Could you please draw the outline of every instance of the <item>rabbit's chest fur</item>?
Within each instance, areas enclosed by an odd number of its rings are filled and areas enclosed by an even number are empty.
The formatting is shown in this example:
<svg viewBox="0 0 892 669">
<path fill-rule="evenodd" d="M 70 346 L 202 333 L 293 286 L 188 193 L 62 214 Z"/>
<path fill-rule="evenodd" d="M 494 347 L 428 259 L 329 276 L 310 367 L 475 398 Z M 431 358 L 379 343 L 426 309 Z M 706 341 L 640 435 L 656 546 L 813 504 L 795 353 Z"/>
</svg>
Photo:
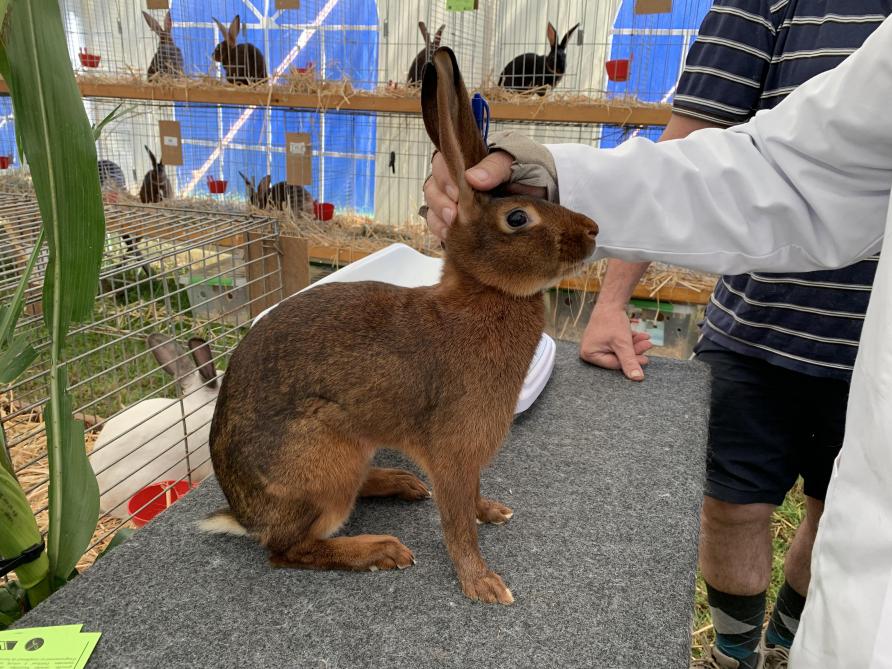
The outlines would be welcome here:
<svg viewBox="0 0 892 669">
<path fill-rule="evenodd" d="M 545 322 L 541 298 L 511 299 L 490 294 L 483 297 L 451 299 L 436 288 L 405 289 L 372 282 L 346 284 L 328 284 L 285 301 L 251 330 L 231 358 L 220 403 L 232 403 L 225 420 L 241 424 L 246 434 L 253 429 L 283 429 L 298 416 L 311 414 L 372 442 L 408 445 L 436 441 L 436 436 L 469 424 L 488 441 L 500 439 L 509 427 L 515 402 Z"/>
</svg>

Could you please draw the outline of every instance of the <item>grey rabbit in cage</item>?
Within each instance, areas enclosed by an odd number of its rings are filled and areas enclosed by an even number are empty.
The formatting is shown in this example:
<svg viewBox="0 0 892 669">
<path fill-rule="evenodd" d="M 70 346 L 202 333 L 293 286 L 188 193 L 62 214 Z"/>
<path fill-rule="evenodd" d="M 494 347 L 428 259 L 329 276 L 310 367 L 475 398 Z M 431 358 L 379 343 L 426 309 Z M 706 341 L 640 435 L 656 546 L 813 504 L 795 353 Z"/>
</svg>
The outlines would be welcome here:
<svg viewBox="0 0 892 669">
<path fill-rule="evenodd" d="M 240 16 L 236 15 L 227 30 L 220 21 L 213 18 L 224 39 L 217 45 L 212 54 L 213 60 L 220 63 L 224 69 L 226 79 L 229 83 L 246 85 L 258 82 L 267 78 L 267 72 L 264 57 L 261 51 L 251 43 L 238 44 L 237 39 L 240 29 Z"/>
<path fill-rule="evenodd" d="M 418 26 L 425 43 L 425 46 L 416 56 L 408 72 L 407 81 L 409 85 L 420 85 L 423 71 L 425 66 L 430 60 L 435 50 L 439 48 L 443 32 L 446 26 L 442 24 L 435 34 L 432 41 L 426 25 L 423 21 L 419 21 Z"/>
<path fill-rule="evenodd" d="M 121 167 L 113 161 L 102 159 L 97 161 L 97 165 L 99 176 L 101 190 L 106 191 L 122 191 L 126 190 L 126 181 L 124 173 Z"/>
<path fill-rule="evenodd" d="M 172 32 L 173 23 L 170 11 L 166 12 L 163 26 L 147 12 L 142 11 L 144 18 L 149 27 L 159 38 L 158 47 L 147 70 L 147 75 L 149 79 L 159 75 L 180 76 L 184 75 L 184 62 L 182 52 L 173 41 Z"/>
<path fill-rule="evenodd" d="M 266 209 L 270 207 L 281 210 L 290 208 L 295 215 L 313 214 L 313 197 L 307 189 L 301 186 L 289 184 L 284 181 L 271 185 L 271 175 L 265 175 L 255 187 L 254 177 L 249 179 L 245 174 L 239 172 L 246 186 L 247 193 L 252 205 L 260 209 Z"/>
<path fill-rule="evenodd" d="M 535 90 L 538 95 L 544 95 L 546 91 L 546 86 L 556 87 L 563 77 L 566 71 L 566 50 L 569 38 L 580 27 L 579 22 L 565 34 L 558 44 L 557 39 L 557 34 L 553 25 L 549 22 L 547 26 L 547 38 L 550 45 L 550 50 L 546 56 L 533 53 L 521 54 L 508 63 L 501 73 L 499 80 L 499 86 L 508 89 L 522 91 L 530 91 Z"/>
</svg>

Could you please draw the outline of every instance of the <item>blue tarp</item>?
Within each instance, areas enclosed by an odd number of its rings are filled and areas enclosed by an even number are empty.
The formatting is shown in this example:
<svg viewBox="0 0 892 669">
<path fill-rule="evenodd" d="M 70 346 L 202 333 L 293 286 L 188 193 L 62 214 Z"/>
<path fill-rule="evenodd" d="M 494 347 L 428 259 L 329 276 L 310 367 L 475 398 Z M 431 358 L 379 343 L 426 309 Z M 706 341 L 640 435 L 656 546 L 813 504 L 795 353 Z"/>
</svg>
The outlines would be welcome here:
<svg viewBox="0 0 892 669">
<path fill-rule="evenodd" d="M 671 93 L 680 73 L 685 49 L 685 36 L 682 31 L 691 31 L 695 34 L 704 16 L 712 4 L 712 0 L 690 0 L 686 2 L 674 1 L 671 12 L 660 14 L 647 14 L 635 15 L 634 10 L 635 0 L 623 0 L 613 28 L 631 33 L 613 35 L 609 59 L 631 59 L 629 78 L 626 82 L 609 81 L 607 87 L 608 97 L 632 96 L 647 102 L 671 102 Z M 600 145 L 605 148 L 616 146 L 635 132 L 635 128 L 623 130 L 605 127 Z M 639 130 L 638 135 L 654 139 L 658 138 L 663 127 L 649 127 Z M 694 38 L 693 34 L 688 41 L 688 49 Z"/>
<path fill-rule="evenodd" d="M 284 153 L 275 149 L 285 148 L 285 131 L 310 133 L 313 149 L 313 184 L 308 187 L 314 197 L 333 203 L 338 207 L 371 214 L 374 209 L 374 156 L 376 129 L 374 116 L 327 113 L 323 119 L 317 112 L 257 108 L 251 111 L 207 173 L 213 177 L 228 179 L 230 192 L 244 193 L 239 170 L 259 180 L 265 173 L 271 173 L 274 182 L 285 179 Z M 331 10 L 321 23 L 325 26 L 350 26 L 328 32 L 323 40 L 322 31 L 316 31 L 291 63 L 292 67 L 303 67 L 313 63 L 318 72 L 325 63 L 324 77 L 329 80 L 349 78 L 356 88 L 371 88 L 377 77 L 378 59 L 377 10 L 375 0 L 305 0 L 298 10 L 275 11 L 273 2 L 253 2 L 260 11 L 269 6 L 266 22 L 275 21 L 264 32 L 256 15 L 243 3 L 237 3 L 242 21 L 242 33 L 239 39 L 263 48 L 270 75 L 281 65 L 302 35 L 299 29 L 275 27 L 284 24 L 312 24 L 325 9 Z M 181 123 L 184 151 L 184 165 L 178 168 L 178 179 L 181 190 L 193 177 L 193 173 L 202 166 L 215 149 L 207 143 L 219 143 L 246 113 L 244 108 L 232 107 L 208 108 L 197 114 L 194 105 L 177 104 L 176 117 Z M 220 36 L 209 15 L 206 2 L 191 0 L 174 4 L 174 40 L 183 45 L 186 71 L 191 74 L 208 73 L 211 61 L 210 55 Z M 193 193 L 207 194 L 207 186 L 203 177 Z M 227 27 L 232 15 L 218 17 Z"/>
</svg>

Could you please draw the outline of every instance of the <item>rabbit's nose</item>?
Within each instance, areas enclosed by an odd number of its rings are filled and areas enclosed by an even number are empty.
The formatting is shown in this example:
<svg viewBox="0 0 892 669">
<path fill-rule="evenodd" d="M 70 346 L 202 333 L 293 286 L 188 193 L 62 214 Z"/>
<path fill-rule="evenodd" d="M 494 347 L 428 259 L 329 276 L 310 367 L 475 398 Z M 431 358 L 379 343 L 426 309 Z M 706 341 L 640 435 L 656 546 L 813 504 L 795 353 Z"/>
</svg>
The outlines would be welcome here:
<svg viewBox="0 0 892 669">
<path fill-rule="evenodd" d="M 592 222 L 587 228 L 586 233 L 591 239 L 595 239 L 599 231 L 597 224 Z"/>
</svg>

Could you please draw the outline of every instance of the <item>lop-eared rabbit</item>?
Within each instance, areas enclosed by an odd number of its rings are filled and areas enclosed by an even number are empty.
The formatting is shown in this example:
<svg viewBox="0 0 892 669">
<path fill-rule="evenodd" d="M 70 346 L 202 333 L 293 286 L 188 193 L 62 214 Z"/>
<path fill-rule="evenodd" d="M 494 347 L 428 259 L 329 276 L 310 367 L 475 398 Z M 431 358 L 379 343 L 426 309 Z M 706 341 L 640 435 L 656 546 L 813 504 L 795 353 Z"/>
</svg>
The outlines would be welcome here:
<svg viewBox="0 0 892 669">
<path fill-rule="evenodd" d="M 477 522 L 501 524 L 513 516 L 511 508 L 480 495 L 480 473 L 505 440 L 524 377 L 545 325 L 543 290 L 577 271 L 594 252 L 597 227 L 590 219 L 546 201 L 520 196 L 496 198 L 471 190 L 463 171 L 488 153 L 474 121 L 469 98 L 452 50 L 440 48 L 425 71 L 422 88 L 423 117 L 428 134 L 442 154 L 459 189 L 458 214 L 450 229 L 441 282 L 431 287 L 405 288 L 377 282 L 333 283 L 287 298 L 250 330 L 232 355 L 215 410 L 210 445 L 215 473 L 230 506 L 203 521 L 205 530 L 249 535 L 266 548 L 273 565 L 285 567 L 371 571 L 410 567 L 414 554 L 393 535 L 336 536 L 360 497 L 393 496 L 411 501 L 428 498 L 426 484 L 407 471 L 371 466 L 377 448 L 397 449 L 415 461 L 430 477 L 447 545 L 463 592 L 471 599 L 508 604 L 514 599 L 500 576 L 488 567 L 478 548 Z"/>
</svg>

